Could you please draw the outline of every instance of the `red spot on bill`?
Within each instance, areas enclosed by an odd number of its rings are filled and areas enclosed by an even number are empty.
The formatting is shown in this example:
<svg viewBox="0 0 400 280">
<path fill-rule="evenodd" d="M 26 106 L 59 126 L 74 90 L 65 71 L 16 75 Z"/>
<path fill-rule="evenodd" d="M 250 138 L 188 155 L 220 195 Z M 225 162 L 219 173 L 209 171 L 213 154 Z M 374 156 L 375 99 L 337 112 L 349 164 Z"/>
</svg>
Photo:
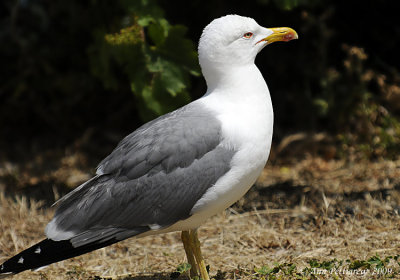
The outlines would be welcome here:
<svg viewBox="0 0 400 280">
<path fill-rule="evenodd" d="M 294 39 L 295 38 L 295 34 L 291 32 L 285 35 L 284 36 L 284 41 L 289 41 Z"/>
</svg>

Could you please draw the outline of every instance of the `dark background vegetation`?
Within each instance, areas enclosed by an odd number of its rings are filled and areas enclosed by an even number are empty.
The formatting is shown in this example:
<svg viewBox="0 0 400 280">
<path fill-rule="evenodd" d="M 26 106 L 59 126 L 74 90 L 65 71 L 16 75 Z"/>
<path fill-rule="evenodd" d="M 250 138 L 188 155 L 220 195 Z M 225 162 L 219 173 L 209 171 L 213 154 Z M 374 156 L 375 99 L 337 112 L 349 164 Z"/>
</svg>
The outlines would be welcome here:
<svg viewBox="0 0 400 280">
<path fill-rule="evenodd" d="M 234 1 L 168 1 L 158 0 L 118 1 L 2 0 L 0 7 L 0 159 L 19 159 L 41 151 L 77 147 L 93 154 L 96 160 L 109 153 L 119 139 L 147 121 L 201 96 L 207 90 L 197 63 L 196 46 L 202 30 L 212 19 L 228 14 L 237 14 L 252 17 L 261 25 L 266 27 L 289 26 L 298 31 L 300 39 L 288 44 L 273 44 L 260 53 L 256 61 L 270 88 L 276 116 L 274 141 L 279 141 L 286 135 L 297 132 L 324 132 L 338 148 L 335 157 L 340 157 L 350 151 L 357 151 L 367 158 L 394 158 L 399 150 L 400 134 L 399 115 L 400 111 L 399 64 L 400 26 L 394 1 L 278 0 Z"/>
</svg>

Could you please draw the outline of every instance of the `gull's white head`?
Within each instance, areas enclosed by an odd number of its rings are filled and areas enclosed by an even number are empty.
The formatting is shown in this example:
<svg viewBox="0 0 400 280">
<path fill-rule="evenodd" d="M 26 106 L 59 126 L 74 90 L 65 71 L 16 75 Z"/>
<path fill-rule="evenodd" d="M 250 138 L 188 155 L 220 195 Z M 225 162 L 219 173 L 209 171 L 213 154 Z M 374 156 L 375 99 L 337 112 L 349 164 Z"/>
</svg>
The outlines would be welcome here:
<svg viewBox="0 0 400 280">
<path fill-rule="evenodd" d="M 204 75 L 212 73 L 219 70 L 226 71 L 227 67 L 243 66 L 253 64 L 257 53 L 267 45 L 273 42 L 280 41 L 288 41 L 298 38 L 297 34 L 292 28 L 266 28 L 259 26 L 254 19 L 237 15 L 229 15 L 213 20 L 210 24 L 205 27 L 201 36 L 198 49 L 199 55 L 199 61 Z"/>
</svg>

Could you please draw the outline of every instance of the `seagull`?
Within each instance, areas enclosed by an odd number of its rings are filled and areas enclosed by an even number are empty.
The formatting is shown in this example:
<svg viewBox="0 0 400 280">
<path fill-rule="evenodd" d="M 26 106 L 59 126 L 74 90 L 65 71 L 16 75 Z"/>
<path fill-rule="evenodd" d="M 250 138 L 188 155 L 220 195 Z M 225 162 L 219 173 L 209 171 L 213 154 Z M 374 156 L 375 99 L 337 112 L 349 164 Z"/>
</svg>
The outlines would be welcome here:
<svg viewBox="0 0 400 280">
<path fill-rule="evenodd" d="M 181 236 L 192 276 L 198 276 L 205 280 L 210 279 L 203 259 L 196 229 L 208 218 L 229 207 L 243 196 L 255 182 L 265 166 L 270 152 L 273 130 L 273 109 L 267 84 L 254 62 L 256 56 L 265 46 L 277 41 L 288 41 L 299 38 L 292 28 L 263 28 L 254 19 L 237 15 L 229 15 L 216 19 L 206 26 L 200 38 L 198 49 L 200 66 L 207 84 L 207 91 L 202 97 L 174 111 L 145 124 L 124 138 L 111 153 L 99 164 L 95 175 L 56 202 L 57 207 L 54 216 L 45 229 L 46 239 L 12 257 L 0 266 L 0 279 L 29 269 L 36 269 L 104 247 L 131 237 L 140 237 L 168 232 L 181 231 Z"/>
</svg>

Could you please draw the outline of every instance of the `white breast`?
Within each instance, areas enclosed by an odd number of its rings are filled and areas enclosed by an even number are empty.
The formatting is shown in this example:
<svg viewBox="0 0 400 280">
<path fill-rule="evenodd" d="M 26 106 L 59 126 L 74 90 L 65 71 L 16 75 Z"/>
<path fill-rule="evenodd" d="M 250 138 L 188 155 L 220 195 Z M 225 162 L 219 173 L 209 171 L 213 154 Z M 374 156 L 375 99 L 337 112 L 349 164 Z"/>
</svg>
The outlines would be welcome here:
<svg viewBox="0 0 400 280">
<path fill-rule="evenodd" d="M 172 226 L 171 230 L 185 230 L 198 227 L 207 218 L 225 209 L 242 197 L 255 182 L 263 169 L 268 158 L 272 139 L 273 123 L 273 111 L 268 88 L 258 69 L 254 66 L 252 75 L 245 75 L 253 78 L 249 82 L 248 78 L 245 83 L 241 84 L 236 80 L 223 92 L 216 89 L 211 93 L 198 100 L 205 106 L 215 112 L 222 124 L 222 132 L 223 140 L 220 145 L 239 151 L 234 156 L 231 162 L 231 169 L 215 183 L 195 205 L 191 212 L 191 217 Z"/>
</svg>

